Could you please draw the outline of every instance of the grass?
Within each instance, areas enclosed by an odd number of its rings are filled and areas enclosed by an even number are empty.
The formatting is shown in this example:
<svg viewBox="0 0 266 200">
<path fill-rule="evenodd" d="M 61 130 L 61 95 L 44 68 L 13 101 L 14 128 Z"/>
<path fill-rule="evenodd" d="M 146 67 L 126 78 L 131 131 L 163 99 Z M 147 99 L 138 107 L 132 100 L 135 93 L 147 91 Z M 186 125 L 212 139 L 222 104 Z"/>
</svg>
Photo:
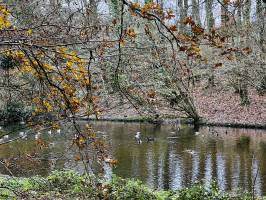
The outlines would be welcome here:
<svg viewBox="0 0 266 200">
<path fill-rule="evenodd" d="M 22 178 L 0 177 L 0 199 L 76 199 L 89 199 L 93 200 L 100 199 L 125 200 L 232 200 L 250 200 L 253 198 L 248 194 L 242 193 L 238 195 L 237 194 L 233 195 L 228 193 L 223 193 L 219 191 L 218 187 L 214 182 L 210 188 L 208 188 L 201 184 L 196 184 L 191 187 L 175 191 L 171 190 L 164 191 L 162 190 L 154 190 L 146 186 L 141 181 L 129 179 L 124 179 L 115 176 L 109 181 L 96 180 L 95 178 L 87 176 L 82 176 L 73 171 L 55 171 L 45 178 L 36 176 L 31 178 Z M 263 199 L 262 197 L 257 199 Z"/>
</svg>

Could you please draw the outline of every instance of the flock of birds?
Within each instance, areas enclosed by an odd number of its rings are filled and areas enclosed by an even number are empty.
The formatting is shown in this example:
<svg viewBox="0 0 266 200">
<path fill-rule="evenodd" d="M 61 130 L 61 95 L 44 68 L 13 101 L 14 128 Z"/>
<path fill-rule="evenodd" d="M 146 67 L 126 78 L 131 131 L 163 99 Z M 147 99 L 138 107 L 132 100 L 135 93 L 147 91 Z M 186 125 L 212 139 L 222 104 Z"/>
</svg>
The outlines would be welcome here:
<svg viewBox="0 0 266 200">
<path fill-rule="evenodd" d="M 140 144 L 142 143 L 141 136 L 141 132 L 137 132 L 135 135 L 135 139 L 139 145 Z M 155 140 L 153 137 L 148 137 L 147 135 L 146 140 L 147 142 L 151 142 Z"/>
<path fill-rule="evenodd" d="M 169 139 L 176 139 L 178 138 L 178 134 L 180 130 L 180 128 L 179 126 L 175 132 L 170 132 L 172 135 L 166 138 Z M 143 143 L 142 142 L 141 132 L 136 132 L 135 137 L 136 142 L 139 144 Z M 219 133 L 217 131 L 212 128 L 208 127 L 208 132 L 212 134 L 213 135 L 219 136 Z M 155 140 L 155 138 L 153 137 L 148 137 L 147 135 L 146 140 L 148 142 L 150 142 Z M 196 137 L 197 136 L 202 135 L 200 136 L 204 137 L 204 134 L 203 134 L 198 131 L 197 131 L 194 133 Z M 226 136 L 228 134 L 227 129 L 225 132 Z"/>
<path fill-rule="evenodd" d="M 10 136 L 8 134 L 4 135 L 1 139 L 0 137 L 0 144 L 3 143 L 8 142 L 10 140 Z M 28 135 L 26 132 L 22 131 L 20 131 L 18 135 L 20 135 L 16 138 L 15 139 L 21 138 L 22 139 L 27 139 Z M 40 138 L 41 134 L 42 134 L 41 132 L 37 132 L 34 136 L 35 140 L 41 139 Z M 57 129 L 56 132 L 58 134 L 62 133 L 61 132 L 61 129 Z M 48 130 L 47 133 L 50 135 L 52 135 L 52 130 Z M 0 125 L 0 130 L 4 129 L 1 126 Z M 22 122 L 21 123 L 22 125 Z"/>
</svg>

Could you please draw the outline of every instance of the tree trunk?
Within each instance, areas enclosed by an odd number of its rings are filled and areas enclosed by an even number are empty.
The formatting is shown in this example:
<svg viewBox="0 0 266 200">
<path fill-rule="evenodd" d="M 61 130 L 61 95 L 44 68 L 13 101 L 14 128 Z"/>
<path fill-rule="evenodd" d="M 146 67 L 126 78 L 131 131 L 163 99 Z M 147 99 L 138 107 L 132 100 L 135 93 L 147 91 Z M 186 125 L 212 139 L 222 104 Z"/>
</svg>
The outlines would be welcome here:
<svg viewBox="0 0 266 200">
<path fill-rule="evenodd" d="M 225 0 L 224 0 L 222 4 L 221 5 L 221 25 L 222 27 L 227 25 L 227 23 L 229 20 L 228 9 L 228 5 Z"/>
<path fill-rule="evenodd" d="M 200 13 L 199 4 L 199 0 L 192 0 L 192 17 L 195 22 L 200 25 Z"/>
<path fill-rule="evenodd" d="M 214 20 L 212 8 L 213 2 L 213 0 L 206 0 L 205 4 L 206 16 L 207 26 L 207 30 L 209 31 L 213 28 L 214 24 Z"/>
<path fill-rule="evenodd" d="M 185 27 L 184 23 L 183 22 L 186 17 L 187 17 L 188 5 L 188 0 L 178 0 L 178 4 L 177 2 L 179 13 L 178 12 L 179 16 L 179 26 L 178 26 L 180 31 L 183 32 Z"/>
<path fill-rule="evenodd" d="M 241 0 L 239 0 L 237 6 L 237 19 L 236 19 L 239 26 L 241 26 L 242 22 L 242 5 L 243 1 Z"/>
<path fill-rule="evenodd" d="M 261 50 L 265 53 L 266 52 L 265 41 L 265 34 L 266 34 L 265 30 L 265 26 L 266 20 L 265 21 L 266 7 L 266 3 L 264 3 L 264 7 L 262 0 L 257 0 L 256 3 L 256 15 L 257 21 L 259 28 L 259 42 Z"/>
<path fill-rule="evenodd" d="M 251 4 L 251 0 L 245 0 L 244 5 L 244 9 L 243 16 L 245 25 L 248 25 L 250 22 L 250 18 Z"/>
</svg>

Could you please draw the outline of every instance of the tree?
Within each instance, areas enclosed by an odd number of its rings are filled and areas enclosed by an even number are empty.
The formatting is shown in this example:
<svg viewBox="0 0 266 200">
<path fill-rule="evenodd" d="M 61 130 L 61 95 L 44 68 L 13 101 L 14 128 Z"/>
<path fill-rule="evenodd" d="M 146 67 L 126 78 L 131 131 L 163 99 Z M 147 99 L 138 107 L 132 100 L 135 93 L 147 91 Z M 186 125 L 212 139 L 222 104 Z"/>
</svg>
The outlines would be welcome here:
<svg viewBox="0 0 266 200">
<path fill-rule="evenodd" d="M 209 31 L 213 28 L 214 24 L 213 12 L 212 10 L 213 0 L 206 0 L 205 4 L 206 16 L 207 26 L 207 30 Z"/>
</svg>

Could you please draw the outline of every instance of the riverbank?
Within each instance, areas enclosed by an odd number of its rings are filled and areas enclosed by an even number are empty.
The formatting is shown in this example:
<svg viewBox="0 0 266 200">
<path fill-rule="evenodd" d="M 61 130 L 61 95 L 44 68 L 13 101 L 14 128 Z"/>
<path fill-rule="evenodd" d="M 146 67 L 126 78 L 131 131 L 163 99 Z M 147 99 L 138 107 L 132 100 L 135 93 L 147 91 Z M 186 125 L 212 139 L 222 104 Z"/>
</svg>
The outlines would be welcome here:
<svg viewBox="0 0 266 200">
<path fill-rule="evenodd" d="M 146 186 L 137 180 L 132 180 L 115 177 L 110 181 L 97 181 L 92 177 L 78 175 L 78 174 L 72 171 L 54 171 L 52 174 L 45 178 L 41 177 L 21 178 L 0 177 L 0 198 L 3 199 L 68 199 L 88 199 L 95 200 L 106 199 L 129 200 L 133 199 L 144 200 L 188 200 L 201 199 L 230 200 L 232 199 L 237 200 L 252 200 L 252 195 L 245 193 L 233 194 L 220 192 L 217 186 L 214 182 L 211 187 L 207 188 L 201 184 L 197 184 L 189 188 L 180 189 L 175 191 L 171 190 L 154 190 Z M 262 197 L 258 199 L 263 199 Z"/>
<path fill-rule="evenodd" d="M 94 118 L 80 118 L 80 120 L 84 120 L 101 121 L 121 122 L 143 122 L 157 124 L 176 124 L 180 123 L 187 124 L 194 124 L 192 120 L 192 119 L 183 118 L 181 119 L 176 119 L 166 118 L 157 120 L 150 118 L 141 117 L 129 118 L 109 118 L 99 117 L 98 119 Z M 266 124 L 255 124 L 235 123 L 228 123 L 210 122 L 202 120 L 196 123 L 198 124 L 195 125 L 204 126 L 212 126 L 223 127 L 242 128 L 263 129 L 266 129 Z"/>
<path fill-rule="evenodd" d="M 231 91 L 227 91 L 221 90 L 217 92 L 200 89 L 193 91 L 193 97 L 196 107 L 201 119 L 198 123 L 198 125 L 216 126 L 240 128 L 253 128 L 266 129 L 266 100 L 265 96 L 259 96 L 255 91 L 251 91 L 249 96 L 250 104 L 245 106 L 241 105 L 239 95 Z M 149 113 L 139 112 L 130 104 L 126 101 L 120 101 L 114 96 L 110 96 L 110 100 L 108 104 L 100 103 L 103 109 L 99 115 L 99 120 L 110 121 L 139 122 L 161 123 L 166 124 L 175 124 L 181 122 L 190 124 L 194 123 L 191 119 L 187 119 L 183 114 L 172 109 L 166 102 L 155 99 L 153 110 L 160 116 L 155 120 Z"/>
</svg>

